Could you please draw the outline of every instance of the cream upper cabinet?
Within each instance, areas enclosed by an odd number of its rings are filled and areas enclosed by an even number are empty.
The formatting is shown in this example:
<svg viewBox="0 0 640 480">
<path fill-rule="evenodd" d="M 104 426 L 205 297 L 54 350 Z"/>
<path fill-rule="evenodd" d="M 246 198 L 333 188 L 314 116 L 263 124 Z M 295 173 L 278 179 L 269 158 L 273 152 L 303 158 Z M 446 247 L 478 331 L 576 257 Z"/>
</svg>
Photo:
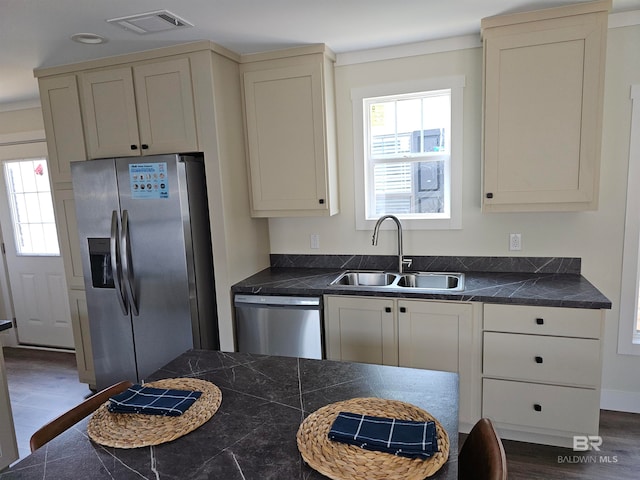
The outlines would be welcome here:
<svg viewBox="0 0 640 480">
<path fill-rule="evenodd" d="M 87 143 L 90 157 L 96 158 L 196 151 L 198 147 L 189 58 L 185 57 L 143 64 L 85 72 L 81 74 Z"/>
<path fill-rule="evenodd" d="M 61 183 L 71 183 L 70 163 L 76 161 L 83 161 L 87 159 L 85 145 L 77 79 L 75 74 L 61 76 L 40 78 L 39 86 L 47 144 L 49 170 L 54 189 Z"/>
<path fill-rule="evenodd" d="M 483 190 L 483 212 L 533 211 L 572 211 L 597 209 L 598 202 L 605 56 L 608 13 L 612 0 L 596 2 L 482 19 L 482 31 L 484 46 Z"/>
<path fill-rule="evenodd" d="M 241 66 L 244 98 L 246 132 L 250 182 L 252 216 L 257 217 L 300 216 L 326 216 L 338 213 L 334 84 L 333 79 L 333 54 L 322 48 L 306 47 L 273 53 L 244 56 Z"/>
</svg>

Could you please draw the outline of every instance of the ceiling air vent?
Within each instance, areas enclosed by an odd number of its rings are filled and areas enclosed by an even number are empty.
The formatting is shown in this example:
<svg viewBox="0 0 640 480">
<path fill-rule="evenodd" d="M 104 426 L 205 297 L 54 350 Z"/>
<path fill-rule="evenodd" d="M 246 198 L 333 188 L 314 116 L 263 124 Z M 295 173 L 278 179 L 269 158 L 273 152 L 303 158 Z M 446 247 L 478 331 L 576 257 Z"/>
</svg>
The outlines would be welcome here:
<svg viewBox="0 0 640 480">
<path fill-rule="evenodd" d="M 145 13 L 123 17 L 115 18 L 107 20 L 108 23 L 112 23 L 139 34 L 145 34 L 193 26 L 193 24 L 166 10 Z"/>
</svg>

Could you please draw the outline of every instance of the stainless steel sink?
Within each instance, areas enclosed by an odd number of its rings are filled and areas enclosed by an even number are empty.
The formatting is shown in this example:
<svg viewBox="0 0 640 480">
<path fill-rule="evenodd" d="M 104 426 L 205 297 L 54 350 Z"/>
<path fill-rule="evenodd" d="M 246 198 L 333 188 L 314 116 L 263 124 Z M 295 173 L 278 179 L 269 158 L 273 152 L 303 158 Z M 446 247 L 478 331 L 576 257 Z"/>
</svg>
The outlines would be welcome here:
<svg viewBox="0 0 640 480">
<path fill-rule="evenodd" d="M 387 286 L 392 284 L 397 279 L 397 275 L 383 272 L 348 272 L 342 273 L 331 285 L 365 286 Z"/>
<path fill-rule="evenodd" d="M 456 273 L 441 273 L 420 272 L 416 273 L 403 274 L 398 281 L 398 287 L 418 289 L 459 291 L 464 289 L 464 274 Z"/>
<path fill-rule="evenodd" d="M 464 290 L 464 273 L 434 272 L 415 272 L 402 274 L 393 272 L 371 271 L 345 271 L 329 285 L 403 291 L 460 291 Z"/>
</svg>

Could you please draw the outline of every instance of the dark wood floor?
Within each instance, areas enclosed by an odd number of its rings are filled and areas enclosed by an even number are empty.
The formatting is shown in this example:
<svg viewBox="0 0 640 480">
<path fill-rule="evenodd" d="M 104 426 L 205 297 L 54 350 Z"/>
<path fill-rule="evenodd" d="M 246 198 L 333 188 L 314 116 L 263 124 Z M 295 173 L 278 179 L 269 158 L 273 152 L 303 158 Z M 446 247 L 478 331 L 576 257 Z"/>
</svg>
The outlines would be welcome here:
<svg viewBox="0 0 640 480">
<path fill-rule="evenodd" d="M 91 392 L 86 384 L 79 383 L 74 354 L 69 353 L 5 347 L 3 350 L 7 372 L 8 386 L 20 458 L 30 454 L 29 441 L 32 434 L 40 427 L 60 414 L 81 402 Z"/>
<path fill-rule="evenodd" d="M 570 449 L 530 444 L 521 442 L 503 441 L 507 457 L 510 480 L 572 480 L 576 479 L 595 480 L 640 480 L 640 414 L 601 411 L 600 431 L 603 441 L 600 452 L 577 453 Z M 13 414 L 21 458 L 29 453 L 28 439 L 36 429 L 62 412 L 81 402 L 90 392 L 87 386 L 78 382 L 74 355 L 67 353 L 9 348 L 5 348 L 4 352 Z M 465 436 L 461 434 L 460 445 Z"/>
<path fill-rule="evenodd" d="M 640 414 L 634 414 L 601 410 L 600 435 L 603 441 L 599 452 L 575 452 L 571 449 L 504 440 L 503 442 L 507 459 L 510 480 L 572 480 L 576 479 L 593 480 L 640 480 Z"/>
</svg>

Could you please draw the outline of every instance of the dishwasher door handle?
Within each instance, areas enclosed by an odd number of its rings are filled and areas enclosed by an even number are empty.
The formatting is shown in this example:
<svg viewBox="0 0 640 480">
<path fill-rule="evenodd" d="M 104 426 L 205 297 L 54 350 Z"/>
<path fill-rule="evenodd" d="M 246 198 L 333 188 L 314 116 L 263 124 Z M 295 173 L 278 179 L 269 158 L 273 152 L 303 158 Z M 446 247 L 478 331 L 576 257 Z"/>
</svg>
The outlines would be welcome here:
<svg viewBox="0 0 640 480">
<path fill-rule="evenodd" d="M 235 306 L 242 307 L 255 307 L 259 306 L 267 308 L 272 307 L 301 307 L 322 308 L 321 297 L 302 297 L 284 296 L 252 295 L 236 295 L 234 301 Z"/>
</svg>

